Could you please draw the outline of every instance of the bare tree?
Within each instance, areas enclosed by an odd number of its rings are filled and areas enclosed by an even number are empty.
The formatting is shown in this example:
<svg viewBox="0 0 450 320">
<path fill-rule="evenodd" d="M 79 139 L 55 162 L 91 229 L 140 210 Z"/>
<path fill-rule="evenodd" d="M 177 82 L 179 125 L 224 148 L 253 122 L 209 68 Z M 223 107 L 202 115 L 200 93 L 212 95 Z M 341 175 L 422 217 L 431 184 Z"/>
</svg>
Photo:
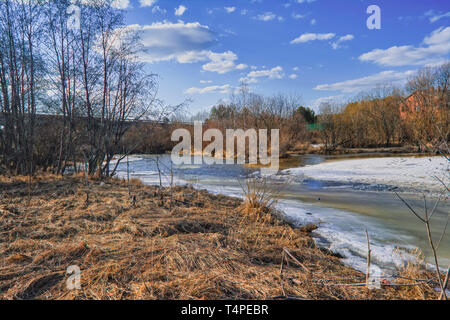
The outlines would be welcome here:
<svg viewBox="0 0 450 320">
<path fill-rule="evenodd" d="M 399 128 L 399 106 L 402 99 L 401 92 L 397 88 L 389 86 L 385 86 L 381 87 L 377 87 L 367 96 L 366 101 L 369 116 L 374 121 L 374 125 L 376 129 L 375 132 L 379 133 L 384 141 L 385 146 L 389 146 L 398 134 Z"/>
<path fill-rule="evenodd" d="M 58 173 L 63 173 L 67 165 L 67 161 L 72 160 L 73 164 L 73 168 L 77 168 L 76 163 L 77 163 L 75 146 L 76 124 L 76 116 L 79 115 L 77 101 L 77 96 L 80 90 L 79 71 L 79 45 L 78 47 L 79 36 L 78 31 L 69 25 L 67 12 L 72 3 L 68 0 L 55 0 L 51 6 L 46 6 L 46 17 L 47 24 L 45 40 L 45 57 L 49 73 L 48 77 L 48 94 L 45 104 L 51 113 L 60 115 L 62 116 L 59 137 L 59 142 L 55 172 Z"/>
<path fill-rule="evenodd" d="M 342 113 L 342 106 L 333 102 L 322 103 L 319 107 L 320 111 L 319 119 L 322 126 L 321 134 L 324 145 L 326 151 L 331 151 L 335 150 L 338 146 L 343 146 L 350 142 L 354 139 L 352 130 L 348 130 L 348 128 L 345 122 L 346 119 Z"/>
<path fill-rule="evenodd" d="M 0 2 L 0 101 L 1 107 L 0 112 L 5 119 L 4 132 L 1 136 L 1 155 L 0 162 L 9 169 L 21 174 L 30 174 L 34 171 L 33 160 L 35 126 L 37 107 L 37 101 L 40 90 L 39 79 L 44 70 L 39 47 L 39 41 L 42 36 L 41 32 L 42 20 L 40 1 L 32 1 L 18 0 L 14 1 L 6 0 Z"/>
</svg>

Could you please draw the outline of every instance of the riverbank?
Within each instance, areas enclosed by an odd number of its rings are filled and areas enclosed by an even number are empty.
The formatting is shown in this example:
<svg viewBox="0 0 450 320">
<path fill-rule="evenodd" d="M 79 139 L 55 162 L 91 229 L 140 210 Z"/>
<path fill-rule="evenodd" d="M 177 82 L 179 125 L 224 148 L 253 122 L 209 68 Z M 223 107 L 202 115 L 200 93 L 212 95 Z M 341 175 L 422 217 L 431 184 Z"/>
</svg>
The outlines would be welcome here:
<svg viewBox="0 0 450 320">
<path fill-rule="evenodd" d="M 425 152 L 418 147 L 409 145 L 400 146 L 380 147 L 352 148 L 338 147 L 332 150 L 326 150 L 323 144 L 304 144 L 290 150 L 286 152 L 286 155 L 301 155 L 312 154 L 335 155 L 362 155 L 360 154 L 370 155 L 430 155 L 429 152 Z"/>
<path fill-rule="evenodd" d="M 365 230 L 371 235 L 372 262 L 371 267 L 371 274 L 395 274 L 397 268 L 414 258 L 410 251 L 420 248 L 429 264 L 434 262 L 424 227 L 392 191 L 387 191 L 394 186 L 373 185 L 355 182 L 314 180 L 314 176 L 305 179 L 301 176 L 282 173 L 276 176 L 267 178 L 268 188 L 276 193 L 278 199 L 276 207 L 297 223 L 304 225 L 313 223 L 321 226 L 311 234 L 319 245 L 342 255 L 344 263 L 362 272 L 366 272 L 367 246 Z M 259 169 L 240 165 L 200 165 L 183 165 L 174 167 L 173 180 L 178 185 L 192 185 L 198 189 L 205 189 L 213 193 L 242 198 L 242 183 L 248 177 L 259 176 Z M 141 156 L 137 158 L 130 158 L 129 172 L 131 177 L 138 178 L 146 184 L 158 186 L 160 182 L 156 162 L 157 156 Z M 312 168 L 331 162 L 336 163 L 341 159 L 343 164 L 349 161 L 346 157 L 309 155 L 292 157 L 293 162 L 286 166 L 292 168 Z M 442 200 L 433 219 L 433 234 L 441 234 L 446 224 L 448 209 L 447 201 Z M 396 190 L 410 203 L 420 211 L 423 207 L 422 193 L 405 193 L 400 184 Z M 160 179 L 164 186 L 170 185 L 170 156 L 159 156 L 160 168 L 164 168 Z M 444 237 L 440 246 L 439 255 L 444 266 L 450 262 L 448 254 L 448 238 Z M 410 161 L 424 159 L 413 157 L 406 157 L 398 169 L 407 176 L 414 167 Z M 117 172 L 120 177 L 127 178 L 127 165 L 121 165 Z M 375 174 L 390 177 L 384 171 L 390 168 L 381 166 Z M 370 170 L 372 161 L 378 162 L 378 158 L 364 158 Z M 351 176 L 351 166 L 341 177 L 345 179 Z M 284 162 L 280 161 L 280 169 Z M 420 184 L 423 188 L 427 184 Z"/>
<path fill-rule="evenodd" d="M 293 156 L 317 154 L 317 155 L 338 156 L 352 156 L 350 155 L 359 156 L 399 156 L 403 155 L 408 156 L 435 156 L 439 154 L 435 153 L 432 153 L 422 150 L 418 147 L 409 145 L 401 146 L 379 147 L 355 148 L 350 148 L 338 147 L 333 150 L 326 150 L 323 144 L 319 144 L 303 143 L 289 149 L 281 154 L 280 155 L 280 161 L 288 161 Z M 189 154 L 191 156 L 205 156 L 210 157 L 211 153 L 200 152 L 196 152 L 192 149 Z M 132 155 L 153 155 L 153 153 L 136 153 Z M 223 150 L 222 160 L 226 160 L 226 150 Z M 167 149 L 163 154 L 171 154 L 171 149 Z M 236 160 L 238 155 L 234 154 L 232 158 Z"/>
<path fill-rule="evenodd" d="M 332 252 L 317 248 L 309 233 L 312 227 L 294 228 L 272 213 L 266 213 L 259 217 L 244 215 L 240 209 L 241 200 L 186 187 L 177 187 L 172 190 L 143 185 L 135 179 L 129 187 L 125 182 L 115 179 L 104 181 L 91 181 L 87 190 L 82 177 L 66 177 L 47 176 L 34 178 L 30 188 L 26 178 L 13 178 L 1 177 L 0 226 L 0 297 L 4 299 L 269 299 L 292 296 L 303 299 L 423 299 L 438 298 L 433 284 L 403 287 L 384 286 L 378 290 L 369 290 L 360 286 L 335 286 L 342 279 L 356 279 L 350 283 L 363 281 L 364 274 L 346 266 Z M 81 290 L 66 290 L 66 268 L 75 264 L 81 268 Z M 431 279 L 434 275 L 410 266 L 404 274 L 412 278 Z M 283 255 L 289 262 L 279 271 Z M 285 247 L 291 255 L 282 254 Z M 88 189 L 89 202 L 85 201 Z"/>
<path fill-rule="evenodd" d="M 328 161 L 319 164 L 296 168 L 287 169 L 285 172 L 305 179 L 310 178 L 318 180 L 351 185 L 362 188 L 366 190 L 387 190 L 396 189 L 400 191 L 410 191 L 419 194 L 425 192 L 433 192 L 439 194 L 444 190 L 441 181 L 448 183 L 448 174 L 449 162 L 442 156 L 426 157 L 422 156 L 418 157 L 390 156 L 392 157 L 362 158 L 332 158 Z"/>
</svg>

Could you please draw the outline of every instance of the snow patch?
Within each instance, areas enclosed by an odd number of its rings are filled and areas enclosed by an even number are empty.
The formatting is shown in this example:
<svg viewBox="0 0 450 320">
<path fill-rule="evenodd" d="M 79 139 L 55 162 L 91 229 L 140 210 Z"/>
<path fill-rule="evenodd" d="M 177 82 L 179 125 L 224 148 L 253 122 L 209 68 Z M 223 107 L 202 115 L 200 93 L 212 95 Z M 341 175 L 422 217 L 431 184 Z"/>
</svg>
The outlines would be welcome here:
<svg viewBox="0 0 450 320">
<path fill-rule="evenodd" d="M 356 159 L 324 162 L 324 163 L 297 168 L 284 170 L 283 173 L 317 180 L 350 183 L 354 184 L 358 183 L 376 185 L 386 185 L 415 190 L 438 192 L 442 190 L 442 184 L 434 177 L 438 177 L 446 182 L 449 182 L 448 174 L 449 166 L 449 162 L 442 157 L 386 157 L 384 158 Z"/>
</svg>

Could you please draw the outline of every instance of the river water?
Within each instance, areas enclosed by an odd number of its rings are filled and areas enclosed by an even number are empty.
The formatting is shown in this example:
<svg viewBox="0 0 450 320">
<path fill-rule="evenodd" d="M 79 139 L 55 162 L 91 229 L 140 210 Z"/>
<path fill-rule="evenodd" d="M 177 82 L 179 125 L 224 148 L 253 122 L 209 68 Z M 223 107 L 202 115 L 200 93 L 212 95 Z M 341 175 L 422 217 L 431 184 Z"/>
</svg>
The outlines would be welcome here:
<svg viewBox="0 0 450 320">
<path fill-rule="evenodd" d="M 272 187 L 281 190 L 276 206 L 292 219 L 300 224 L 314 223 L 320 226 L 313 234 L 318 244 L 342 255 L 344 262 L 361 271 L 365 271 L 367 250 L 366 229 L 370 235 L 372 254 L 372 274 L 392 274 L 395 269 L 414 257 L 411 252 L 418 248 L 424 253 L 427 262 L 433 262 L 424 225 L 402 203 L 392 190 L 396 190 L 421 213 L 424 205 L 423 192 L 427 195 L 427 208 L 432 208 L 440 190 L 433 177 L 426 175 L 422 172 L 424 168 L 430 168 L 432 164 L 441 171 L 441 160 L 436 158 L 430 160 L 426 158 L 399 157 L 391 158 L 384 157 L 371 158 L 359 155 L 357 159 L 316 155 L 294 156 L 281 162 L 281 169 L 278 175 L 269 177 Z M 240 184 L 246 177 L 259 174 L 259 169 L 240 165 L 202 165 L 187 164 L 178 166 L 172 165 L 169 155 L 152 156 L 144 155 L 129 157 L 129 169 L 130 177 L 141 179 L 145 184 L 160 184 L 159 166 L 161 173 L 161 181 L 166 186 L 170 183 L 172 170 L 174 184 L 190 184 L 197 188 L 206 189 L 213 192 L 242 198 L 242 189 Z M 444 196 L 437 208 L 432 221 L 433 237 L 437 243 L 445 226 L 450 207 L 448 199 Z M 450 262 L 450 229 L 439 246 L 440 267 L 447 267 Z M 126 177 L 127 164 L 125 160 L 118 166 L 118 177 Z"/>
</svg>

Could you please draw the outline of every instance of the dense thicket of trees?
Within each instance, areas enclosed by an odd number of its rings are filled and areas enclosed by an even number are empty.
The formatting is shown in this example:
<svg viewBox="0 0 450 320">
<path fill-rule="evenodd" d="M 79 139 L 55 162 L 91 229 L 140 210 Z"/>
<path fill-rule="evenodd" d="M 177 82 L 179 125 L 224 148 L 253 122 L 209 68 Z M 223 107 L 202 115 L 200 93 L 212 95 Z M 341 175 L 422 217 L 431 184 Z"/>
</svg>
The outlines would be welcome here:
<svg viewBox="0 0 450 320">
<path fill-rule="evenodd" d="M 45 71 L 42 62 L 42 56 L 39 49 L 39 42 L 42 37 L 43 20 L 41 17 L 43 13 L 42 7 L 30 0 L 28 4 L 9 1 L 0 1 L 0 85 L 1 93 L 0 97 L 1 111 L 5 117 L 4 127 L 2 131 L 0 145 L 2 157 L 1 163 L 20 172 L 25 173 L 33 171 L 33 152 L 35 129 L 34 117 L 38 106 L 38 98 L 40 90 L 43 85 L 42 77 Z"/>
<path fill-rule="evenodd" d="M 321 109 L 320 122 L 322 126 L 321 136 L 327 150 L 333 150 L 339 146 L 348 147 L 358 147 L 387 146 L 398 142 L 401 135 L 399 113 L 399 108 L 402 98 L 397 90 L 388 88 L 379 88 L 361 97 L 358 101 L 352 102 L 342 107 L 337 107 L 329 103 L 322 104 Z"/>
<path fill-rule="evenodd" d="M 439 140 L 444 140 L 449 141 L 450 137 L 450 92 L 449 88 L 450 78 L 450 62 L 437 67 L 427 67 L 420 70 L 417 75 L 410 79 L 406 86 L 406 91 L 410 96 L 411 106 L 415 110 L 406 110 L 404 122 L 406 134 L 406 138 L 416 142 L 420 146 L 437 145 Z"/>
<path fill-rule="evenodd" d="M 239 93 L 232 96 L 229 103 L 220 103 L 207 112 L 200 112 L 188 118 L 184 115 L 176 116 L 159 124 L 141 123 L 134 126 L 124 135 L 124 142 L 136 145 L 135 151 L 139 153 L 159 153 L 170 152 L 176 143 L 171 141 L 171 134 L 175 129 L 182 128 L 187 129 L 194 137 L 193 122 L 198 121 L 203 122 L 203 132 L 212 128 L 221 130 L 225 137 L 227 129 L 267 129 L 270 140 L 271 129 L 280 129 L 280 150 L 281 154 L 293 149 L 298 145 L 309 143 L 313 137 L 317 139 L 318 133 L 310 130 L 309 125 L 317 123 L 317 117 L 312 109 L 301 106 L 302 99 L 298 96 L 280 94 L 267 97 L 249 92 L 245 85 L 240 88 Z M 210 141 L 204 141 L 203 146 L 209 145 Z"/>
<path fill-rule="evenodd" d="M 295 95 L 286 95 L 280 94 L 267 97 L 249 92 L 245 85 L 240 88 L 239 93 L 232 96 L 230 104 L 221 104 L 212 108 L 207 122 L 206 123 L 207 128 L 217 128 L 225 132 L 226 129 L 268 129 L 268 133 L 272 129 L 280 129 L 280 153 L 282 154 L 291 149 L 297 144 L 310 140 L 310 134 L 306 124 L 315 122 L 316 118 L 313 110 L 301 106 L 302 101 L 300 97 Z"/>
<path fill-rule="evenodd" d="M 111 0 L 94 0 L 78 6 L 80 10 L 80 25 L 74 27 L 70 20 L 74 11 L 68 10 L 73 4 L 68 0 L 54 0 L 50 2 L 41 0 L 2 0 L 0 6 L 0 116 L 4 118 L 5 125 L 0 134 L 0 168 L 22 174 L 32 173 L 38 165 L 62 174 L 67 167 L 81 161 L 86 161 L 90 174 L 109 175 L 109 161 L 118 153 L 125 154 L 134 150 L 132 145 L 122 143 L 123 137 L 129 127 L 127 122 L 141 118 L 161 107 L 156 97 L 156 75 L 144 73 L 143 65 L 137 59 L 139 44 L 138 37 L 123 25 L 123 12 L 112 7 Z M 61 115 L 50 123 L 45 119 L 36 115 L 44 112 Z"/>
<path fill-rule="evenodd" d="M 390 146 L 394 144 L 411 144 L 423 147 L 436 144 L 436 140 L 443 139 L 449 139 L 450 129 L 450 97 L 448 87 L 450 71 L 450 64 L 447 63 L 437 67 L 429 67 L 422 69 L 409 80 L 404 90 L 390 87 L 379 87 L 368 93 L 360 95 L 355 101 L 345 105 L 340 105 L 330 102 L 325 103 L 320 106 L 321 111 L 319 117 L 322 129 L 321 135 L 326 150 L 331 151 L 339 147 L 363 147 Z"/>
</svg>

